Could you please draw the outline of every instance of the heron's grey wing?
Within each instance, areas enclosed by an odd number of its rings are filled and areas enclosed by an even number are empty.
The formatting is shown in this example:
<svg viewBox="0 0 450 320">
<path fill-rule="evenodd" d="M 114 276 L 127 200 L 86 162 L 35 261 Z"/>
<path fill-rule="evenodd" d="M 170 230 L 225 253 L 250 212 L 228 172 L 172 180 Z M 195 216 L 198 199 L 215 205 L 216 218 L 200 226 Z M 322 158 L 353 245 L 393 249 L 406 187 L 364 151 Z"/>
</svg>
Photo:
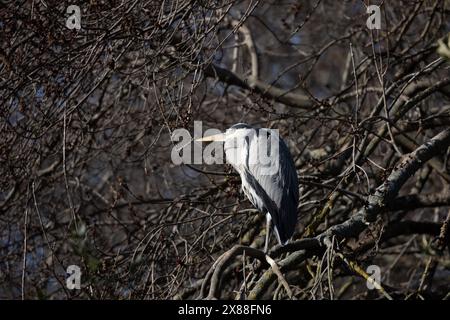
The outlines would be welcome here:
<svg viewBox="0 0 450 320">
<path fill-rule="evenodd" d="M 264 166 L 258 163 L 258 161 L 252 161 L 251 158 L 256 156 L 254 150 L 251 145 L 249 156 L 250 160 L 244 173 L 245 177 L 250 185 L 256 192 L 260 199 L 251 199 L 252 203 L 260 210 L 269 212 L 280 236 L 280 240 L 284 243 L 291 237 L 295 229 L 297 218 L 297 208 L 299 199 L 298 180 L 294 162 L 288 148 L 282 139 L 278 137 L 279 141 L 279 157 L 270 157 L 270 163 Z M 277 166 L 276 161 L 279 161 L 277 169 L 273 174 L 267 174 L 267 166 Z M 248 142 L 251 144 L 256 142 L 255 137 Z M 269 155 L 271 150 L 268 150 Z"/>
</svg>

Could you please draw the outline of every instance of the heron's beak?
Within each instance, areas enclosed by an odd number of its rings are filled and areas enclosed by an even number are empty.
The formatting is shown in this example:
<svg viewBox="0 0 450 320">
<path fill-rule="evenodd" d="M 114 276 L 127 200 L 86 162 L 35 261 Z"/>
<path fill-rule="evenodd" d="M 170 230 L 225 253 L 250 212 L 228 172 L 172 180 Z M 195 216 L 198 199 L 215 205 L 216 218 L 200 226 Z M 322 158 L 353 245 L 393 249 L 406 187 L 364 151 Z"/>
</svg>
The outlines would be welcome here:
<svg viewBox="0 0 450 320">
<path fill-rule="evenodd" d="M 213 135 L 201 138 L 195 139 L 195 141 L 203 141 L 207 142 L 220 141 L 225 141 L 225 135 L 224 133 L 220 133 L 220 134 Z"/>
</svg>

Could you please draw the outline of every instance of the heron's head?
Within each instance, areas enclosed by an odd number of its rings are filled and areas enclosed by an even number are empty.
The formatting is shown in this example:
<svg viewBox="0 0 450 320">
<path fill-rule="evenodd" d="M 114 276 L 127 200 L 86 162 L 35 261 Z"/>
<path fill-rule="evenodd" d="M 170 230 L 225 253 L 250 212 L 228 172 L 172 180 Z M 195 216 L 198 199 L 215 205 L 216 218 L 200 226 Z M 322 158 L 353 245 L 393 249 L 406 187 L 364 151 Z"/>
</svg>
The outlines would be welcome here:
<svg viewBox="0 0 450 320">
<path fill-rule="evenodd" d="M 196 141 L 213 142 L 224 142 L 224 148 L 227 160 L 227 161 L 233 165 L 236 165 L 243 161 L 249 151 L 249 141 L 254 133 L 256 129 L 246 124 L 242 123 L 238 123 L 229 128 L 225 132 L 196 139 Z"/>
<path fill-rule="evenodd" d="M 245 141 L 245 137 L 247 137 L 253 133 L 256 129 L 244 123 L 238 123 L 229 128 L 225 132 L 196 139 L 195 141 L 212 142 L 225 142 L 225 149 L 227 149 L 227 143 L 229 148 L 234 147 L 229 143 L 234 140 L 239 143 L 240 142 Z"/>
</svg>

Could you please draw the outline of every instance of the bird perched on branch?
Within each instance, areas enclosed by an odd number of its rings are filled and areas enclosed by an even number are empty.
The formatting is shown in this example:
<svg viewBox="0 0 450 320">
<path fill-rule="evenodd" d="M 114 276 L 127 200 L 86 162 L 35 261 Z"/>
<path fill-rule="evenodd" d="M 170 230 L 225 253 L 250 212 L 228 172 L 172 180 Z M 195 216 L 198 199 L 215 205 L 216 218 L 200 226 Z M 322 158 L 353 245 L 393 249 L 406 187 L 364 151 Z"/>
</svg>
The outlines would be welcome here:
<svg viewBox="0 0 450 320">
<path fill-rule="evenodd" d="M 279 244 L 284 245 L 290 239 L 294 232 L 297 220 L 297 208 L 299 201 L 299 185 L 294 162 L 288 148 L 275 129 L 255 128 L 247 124 L 237 123 L 223 133 L 196 139 L 196 141 L 223 141 L 226 159 L 239 174 L 242 182 L 242 189 L 252 204 L 262 213 L 266 215 L 266 235 L 264 253 L 268 251 L 269 234 L 272 225 Z"/>
</svg>

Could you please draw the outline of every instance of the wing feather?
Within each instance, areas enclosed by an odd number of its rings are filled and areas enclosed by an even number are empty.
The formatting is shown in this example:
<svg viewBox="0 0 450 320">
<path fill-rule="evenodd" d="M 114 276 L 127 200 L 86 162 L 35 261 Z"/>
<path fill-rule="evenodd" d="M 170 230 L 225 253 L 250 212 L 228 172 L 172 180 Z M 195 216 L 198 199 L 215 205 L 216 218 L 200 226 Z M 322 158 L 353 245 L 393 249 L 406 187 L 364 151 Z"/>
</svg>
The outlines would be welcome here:
<svg viewBox="0 0 450 320">
<path fill-rule="evenodd" d="M 277 132 L 269 129 L 260 129 L 258 135 L 251 136 L 248 141 L 249 145 L 249 160 L 243 173 L 244 176 L 242 180 L 246 179 L 249 185 L 244 188 L 245 193 L 255 193 L 248 197 L 255 207 L 264 213 L 269 212 L 283 244 L 291 237 L 294 232 L 297 220 L 297 209 L 299 198 L 298 180 L 294 162 L 288 148 L 283 140 L 278 136 Z M 251 158 L 257 156 L 256 148 L 256 144 L 261 143 L 260 134 L 268 134 L 275 135 L 279 142 L 279 156 L 271 158 L 269 163 L 262 165 Z M 278 167 L 273 174 L 264 174 L 268 171 L 268 166 Z M 266 139 L 262 142 L 270 141 Z M 270 148 L 267 153 L 270 154 Z"/>
</svg>

